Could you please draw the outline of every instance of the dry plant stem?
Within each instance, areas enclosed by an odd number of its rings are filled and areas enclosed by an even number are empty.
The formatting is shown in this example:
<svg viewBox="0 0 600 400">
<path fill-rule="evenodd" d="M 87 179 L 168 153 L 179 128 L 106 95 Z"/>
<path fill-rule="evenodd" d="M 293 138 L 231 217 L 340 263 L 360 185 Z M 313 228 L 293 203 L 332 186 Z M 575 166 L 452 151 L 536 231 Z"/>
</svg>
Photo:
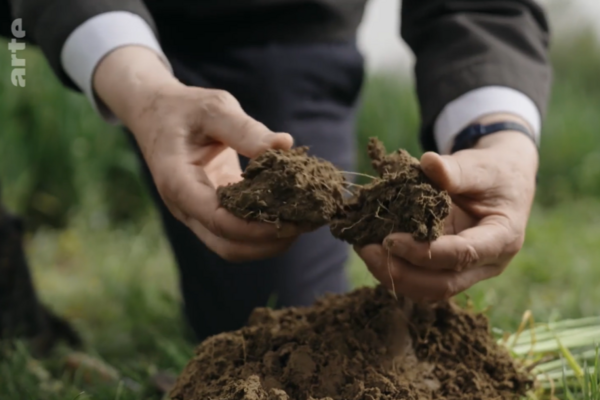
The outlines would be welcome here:
<svg viewBox="0 0 600 400">
<path fill-rule="evenodd" d="M 353 196 L 356 194 L 352 192 L 352 191 L 345 188 L 342 188 L 343 191 L 347 194 L 351 196 Z"/>
<path fill-rule="evenodd" d="M 369 178 L 373 180 L 377 179 L 379 178 L 366 174 L 357 172 L 345 171 L 341 171 L 341 173 L 351 175 L 360 176 Z"/>
<path fill-rule="evenodd" d="M 391 260 L 391 255 L 390 250 L 391 249 L 387 248 L 387 266 L 392 288 L 392 293 L 396 300 L 398 300 L 398 297 L 396 292 L 394 280 L 392 275 Z"/>
<path fill-rule="evenodd" d="M 361 185 L 350 182 L 344 182 L 344 186 L 345 185 L 353 187 L 363 188 L 364 186 L 365 185 Z"/>
<path fill-rule="evenodd" d="M 387 265 L 388 273 L 390 280 L 392 288 L 392 293 L 394 297 L 398 300 L 398 298 L 395 287 L 395 284 L 392 273 L 391 256 L 391 246 L 389 242 L 385 242 L 384 247 L 387 253 Z"/>
</svg>

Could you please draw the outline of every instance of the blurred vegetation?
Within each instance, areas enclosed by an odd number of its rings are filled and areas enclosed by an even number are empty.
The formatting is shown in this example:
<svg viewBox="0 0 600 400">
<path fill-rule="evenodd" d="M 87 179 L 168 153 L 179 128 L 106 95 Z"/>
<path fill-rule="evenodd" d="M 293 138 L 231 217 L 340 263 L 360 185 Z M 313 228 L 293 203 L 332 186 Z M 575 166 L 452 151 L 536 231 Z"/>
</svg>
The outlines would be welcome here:
<svg viewBox="0 0 600 400">
<path fill-rule="evenodd" d="M 23 216 L 31 228 L 46 226 L 56 228 L 65 228 L 70 216 L 83 209 L 90 210 L 98 222 L 115 223 L 139 220 L 140 216 L 147 212 L 150 206 L 149 198 L 139 178 L 137 159 L 128 146 L 127 136 L 118 129 L 103 122 L 93 111 L 83 96 L 64 89 L 52 73 L 41 54 L 37 50 L 28 49 L 25 57 L 27 61 L 27 84 L 25 88 L 14 88 L 10 81 L 10 53 L 4 51 L 0 56 L 0 74 L 7 78 L 0 80 L 0 183 L 5 189 L 4 200 L 9 207 Z"/>
<path fill-rule="evenodd" d="M 83 97 L 63 89 L 37 51 L 29 48 L 27 55 L 27 88 L 14 88 L 10 82 L 10 53 L 0 51 L 0 121 L 0 180 L 6 205 L 26 218 L 30 228 L 26 245 L 41 298 L 54 309 L 74 322 L 88 345 L 88 351 L 108 361 L 126 376 L 143 384 L 157 368 L 178 372 L 191 354 L 192 345 L 186 341 L 180 311 L 174 263 L 157 218 L 139 174 L 139 166 L 124 133 L 100 121 Z M 524 311 L 531 308 L 537 320 L 598 315 L 600 272 L 596 261 L 600 259 L 600 132 L 600 48 L 591 35 L 580 35 L 555 44 L 552 54 L 556 79 L 542 141 L 538 193 L 524 249 L 501 277 L 476 286 L 467 293 L 478 309 L 487 308 L 493 324 L 503 329 L 515 329 Z M 383 76 L 372 76 L 366 84 L 358 127 L 359 149 L 364 149 L 369 136 L 379 136 L 390 149 L 401 147 L 420 155 L 417 136 L 418 110 L 412 85 L 409 81 Z M 0 399 L 149 399 L 158 396 L 131 393 L 121 387 L 89 387 L 72 382 L 50 391 L 35 383 L 26 351 L 17 351 L 0 361 Z M 354 258 L 349 270 L 356 285 L 374 283 L 364 265 Z M 369 170 L 364 151 L 359 152 L 359 170 Z"/>
</svg>

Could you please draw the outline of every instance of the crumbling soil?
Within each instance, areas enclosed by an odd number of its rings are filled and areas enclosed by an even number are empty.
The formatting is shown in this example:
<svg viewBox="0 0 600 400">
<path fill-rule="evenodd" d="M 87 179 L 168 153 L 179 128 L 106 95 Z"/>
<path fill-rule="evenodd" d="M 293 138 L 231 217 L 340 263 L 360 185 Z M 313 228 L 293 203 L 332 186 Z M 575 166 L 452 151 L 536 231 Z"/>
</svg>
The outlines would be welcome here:
<svg viewBox="0 0 600 400">
<path fill-rule="evenodd" d="M 448 193 L 435 187 L 421 170 L 419 161 L 402 149 L 388 155 L 382 143 L 377 138 L 370 138 L 368 153 L 374 168 L 380 176 L 358 190 L 355 196 L 346 201 L 342 212 L 335 217 L 331 224 L 331 231 L 334 236 L 355 245 L 362 246 L 369 244 L 381 244 L 386 236 L 395 232 L 410 232 L 416 241 L 433 241 L 443 234 L 443 221 L 449 214 L 451 201 Z"/>
<path fill-rule="evenodd" d="M 299 147 L 289 151 L 269 150 L 250 162 L 243 175 L 243 180 L 234 184 L 218 188 L 217 193 L 222 206 L 236 216 L 248 220 L 254 220 L 279 224 L 285 222 L 296 223 L 313 229 L 327 224 L 333 216 L 341 211 L 345 179 L 341 172 L 330 162 L 307 155 L 307 147 Z"/>
<path fill-rule="evenodd" d="M 449 302 L 413 306 L 406 300 L 398 300 L 382 287 L 359 289 L 347 295 L 333 295 L 323 298 L 310 308 L 292 308 L 275 311 L 263 308 L 255 310 L 247 327 L 235 332 L 221 334 L 207 339 L 196 350 L 196 355 L 185 368 L 170 396 L 172 400 L 386 400 L 411 399 L 468 400 L 517 399 L 526 392 L 532 383 L 528 376 L 519 370 L 507 352 L 496 344 L 489 333 L 487 317 L 469 313 Z"/>
</svg>

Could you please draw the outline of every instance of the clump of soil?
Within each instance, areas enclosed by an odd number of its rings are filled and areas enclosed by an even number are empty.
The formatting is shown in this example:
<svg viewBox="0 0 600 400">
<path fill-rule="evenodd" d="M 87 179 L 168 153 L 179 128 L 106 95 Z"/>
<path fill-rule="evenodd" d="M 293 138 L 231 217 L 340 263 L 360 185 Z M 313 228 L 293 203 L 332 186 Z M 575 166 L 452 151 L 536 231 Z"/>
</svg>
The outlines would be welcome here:
<svg viewBox="0 0 600 400">
<path fill-rule="evenodd" d="M 507 352 L 496 344 L 490 334 L 486 317 L 469 313 L 449 302 L 411 307 L 407 300 L 398 300 L 383 287 L 359 289 L 347 295 L 333 295 L 322 298 L 311 308 L 292 308 L 275 311 L 263 308 L 255 310 L 247 327 L 235 332 L 221 334 L 207 339 L 196 350 L 196 354 L 183 371 L 170 395 L 171 400 L 379 400 L 416 399 L 464 400 L 517 399 L 529 389 L 532 383 L 527 374 L 521 372 Z"/>
<path fill-rule="evenodd" d="M 287 222 L 296 223 L 313 229 L 327 224 L 333 216 L 341 211 L 345 179 L 341 172 L 330 162 L 315 157 L 307 156 L 307 147 L 299 147 L 289 151 L 269 150 L 250 162 L 243 175 L 244 180 L 234 184 L 218 188 L 217 193 L 222 206 L 236 216 L 245 219 L 276 223 Z"/>
<path fill-rule="evenodd" d="M 331 231 L 334 236 L 355 245 L 362 246 L 369 244 L 381 244 L 386 236 L 395 232 L 408 232 L 418 241 L 433 241 L 443 234 L 443 222 L 450 212 L 450 198 L 447 192 L 437 189 L 421 170 L 419 161 L 402 149 L 388 155 L 382 143 L 377 138 L 371 138 L 368 147 L 368 153 L 374 168 L 380 176 L 358 190 L 357 194 L 346 202 L 342 212 L 335 217 L 331 224 Z"/>
</svg>

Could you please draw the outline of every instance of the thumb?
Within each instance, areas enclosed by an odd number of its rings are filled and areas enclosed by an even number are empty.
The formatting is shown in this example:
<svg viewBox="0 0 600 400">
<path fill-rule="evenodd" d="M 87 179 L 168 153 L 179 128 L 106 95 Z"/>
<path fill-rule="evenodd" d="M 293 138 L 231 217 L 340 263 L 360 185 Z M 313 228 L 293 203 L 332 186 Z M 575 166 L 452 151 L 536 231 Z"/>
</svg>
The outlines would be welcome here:
<svg viewBox="0 0 600 400">
<path fill-rule="evenodd" d="M 452 155 L 446 155 L 442 156 L 436 153 L 428 152 L 421 157 L 421 167 L 423 171 L 431 181 L 442 189 L 447 191 L 451 194 L 457 194 L 472 191 L 481 188 L 482 184 L 490 179 L 489 172 L 489 168 L 483 168 L 479 163 L 479 157 L 473 157 L 474 155 L 469 152 L 463 152 Z M 485 163 L 488 167 L 491 165 Z"/>
<path fill-rule="evenodd" d="M 212 119 L 214 129 L 211 136 L 232 148 L 237 152 L 245 157 L 252 158 L 256 157 L 269 149 L 276 149 L 287 150 L 291 148 L 293 144 L 293 138 L 287 133 L 276 133 L 270 130 L 263 124 L 246 114 L 236 102 L 224 108 L 223 112 Z"/>
</svg>

